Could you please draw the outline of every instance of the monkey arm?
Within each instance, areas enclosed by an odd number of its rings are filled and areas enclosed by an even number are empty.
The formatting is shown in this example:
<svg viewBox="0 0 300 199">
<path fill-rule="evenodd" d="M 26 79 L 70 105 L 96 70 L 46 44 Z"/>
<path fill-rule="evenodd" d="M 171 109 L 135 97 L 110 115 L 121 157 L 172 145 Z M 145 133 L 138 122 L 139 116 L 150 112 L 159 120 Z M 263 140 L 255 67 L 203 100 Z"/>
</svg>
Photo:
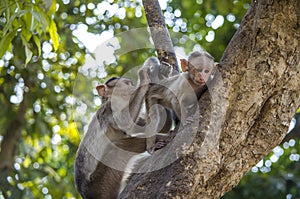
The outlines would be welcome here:
<svg viewBox="0 0 300 199">
<path fill-rule="evenodd" d="M 150 80 L 151 80 L 151 83 L 158 83 L 163 79 L 168 78 L 171 74 L 172 70 L 172 66 L 169 64 L 165 62 L 163 62 L 160 64 L 159 60 L 155 57 L 149 57 L 145 62 L 143 66 L 143 68 L 148 68 Z"/>
<path fill-rule="evenodd" d="M 125 98 L 127 99 L 122 99 L 118 98 L 114 99 L 112 98 L 113 116 L 115 123 L 114 123 L 116 129 L 120 129 L 128 135 L 136 134 L 139 133 L 144 132 L 144 127 L 137 124 L 138 117 L 146 94 L 148 90 L 150 81 L 148 74 L 147 68 L 143 68 L 139 71 L 138 75 L 139 75 L 140 84 L 137 89 L 136 88 L 131 99 Z M 124 87 L 125 91 L 126 93 L 126 87 L 125 89 Z"/>
<path fill-rule="evenodd" d="M 136 122 L 138 118 L 138 116 L 140 112 L 141 107 L 143 103 L 150 84 L 150 79 L 148 75 L 147 68 L 145 68 L 143 67 L 139 72 L 139 74 L 140 84 L 135 93 L 131 101 L 130 100 L 129 108 L 130 114 L 134 122 Z"/>
</svg>

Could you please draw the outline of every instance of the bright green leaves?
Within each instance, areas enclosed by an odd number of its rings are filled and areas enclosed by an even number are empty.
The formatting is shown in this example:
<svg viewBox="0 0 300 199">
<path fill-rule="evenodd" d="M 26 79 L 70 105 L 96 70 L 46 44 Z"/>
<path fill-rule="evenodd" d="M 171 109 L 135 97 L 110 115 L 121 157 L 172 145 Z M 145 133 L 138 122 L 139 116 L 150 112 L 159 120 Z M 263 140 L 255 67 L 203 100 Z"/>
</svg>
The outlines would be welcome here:
<svg viewBox="0 0 300 199">
<path fill-rule="evenodd" d="M 31 49 L 26 46 L 25 47 L 25 53 L 26 57 L 25 66 L 28 64 L 31 59 L 33 55 L 32 51 L 30 50 Z"/>
<path fill-rule="evenodd" d="M 44 2 L 49 1 L 47 2 L 52 2 L 52 3 L 49 9 L 48 13 L 50 14 L 54 14 L 56 11 L 56 0 L 44 0 Z"/>
<path fill-rule="evenodd" d="M 36 35 L 33 35 L 33 40 L 35 44 L 38 49 L 38 56 L 42 55 L 41 54 L 41 43 L 39 39 Z"/>
<path fill-rule="evenodd" d="M 59 44 L 59 37 L 57 33 L 56 23 L 52 20 L 50 24 L 49 30 L 50 36 L 51 37 L 53 46 L 55 51 L 57 51 Z"/>
<path fill-rule="evenodd" d="M 8 51 L 12 51 L 11 46 L 15 39 L 20 38 L 23 46 L 24 46 L 24 52 L 26 57 L 25 62 L 25 67 L 31 60 L 34 55 L 39 57 L 41 54 L 41 39 L 46 40 L 46 41 L 51 39 L 54 51 L 58 50 L 59 44 L 59 36 L 57 32 L 57 28 L 53 16 L 56 10 L 56 1 L 47 0 L 41 1 L 37 1 L 33 3 L 29 0 L 22 4 L 12 0 L 8 0 L 5 4 L 0 6 L 0 15 L 7 23 L 0 24 L 0 28 L 2 24 L 3 26 L 1 29 L 4 31 L 0 31 L 1 36 L 0 41 L 0 58 Z"/>
<path fill-rule="evenodd" d="M 16 34 L 16 31 L 12 31 L 14 32 L 11 32 L 5 35 L 1 38 L 0 45 L 0 58 L 2 57 L 7 50 L 11 47 L 10 45 L 12 41 Z"/>
<path fill-rule="evenodd" d="M 23 45 L 25 48 L 25 56 L 26 54 L 25 67 L 28 64 L 31 59 L 33 55 L 33 53 L 30 49 L 32 48 L 30 48 L 30 44 L 29 42 L 32 36 L 31 32 L 26 29 L 23 29 L 21 32 L 21 38 Z"/>
</svg>

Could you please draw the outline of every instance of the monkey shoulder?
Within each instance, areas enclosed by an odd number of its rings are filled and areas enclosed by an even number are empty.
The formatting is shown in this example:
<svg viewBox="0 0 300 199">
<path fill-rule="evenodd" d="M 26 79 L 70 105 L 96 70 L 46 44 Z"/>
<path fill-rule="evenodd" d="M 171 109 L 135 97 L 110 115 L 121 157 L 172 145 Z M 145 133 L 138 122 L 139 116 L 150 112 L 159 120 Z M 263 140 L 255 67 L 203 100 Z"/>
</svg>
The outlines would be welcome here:
<svg viewBox="0 0 300 199">
<path fill-rule="evenodd" d="M 111 103 L 112 102 L 108 101 L 101 105 L 101 106 L 96 112 L 96 116 L 100 126 L 106 126 L 110 123 L 113 123 L 113 117 L 111 117 L 112 113 Z"/>
<path fill-rule="evenodd" d="M 98 109 L 96 113 L 98 118 L 99 117 L 106 115 L 111 114 L 111 103 L 112 102 L 108 101 L 104 103 L 103 103 L 99 109 Z"/>
<path fill-rule="evenodd" d="M 169 90 L 174 94 L 181 93 L 182 93 L 182 86 L 185 84 L 186 80 L 186 74 L 182 73 L 180 74 L 178 74 L 169 78 L 165 79 L 161 82 L 161 85 Z"/>
</svg>

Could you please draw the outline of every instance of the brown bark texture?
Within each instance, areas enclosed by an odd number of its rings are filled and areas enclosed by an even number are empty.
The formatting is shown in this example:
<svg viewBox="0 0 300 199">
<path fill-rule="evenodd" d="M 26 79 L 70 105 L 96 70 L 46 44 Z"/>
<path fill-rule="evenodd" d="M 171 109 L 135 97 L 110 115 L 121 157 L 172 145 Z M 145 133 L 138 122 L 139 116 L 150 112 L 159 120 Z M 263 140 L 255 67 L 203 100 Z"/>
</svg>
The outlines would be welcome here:
<svg viewBox="0 0 300 199">
<path fill-rule="evenodd" d="M 150 28 L 151 34 L 157 53 L 158 58 L 161 62 L 163 61 L 168 63 L 172 65 L 174 70 L 178 71 L 179 73 L 179 68 L 176 57 L 171 38 L 165 24 L 164 18 L 159 4 L 158 0 L 142 0 L 143 4 L 146 15 L 147 21 Z"/>
<path fill-rule="evenodd" d="M 220 62 L 220 67 L 214 81 L 199 101 L 200 113 L 200 120 L 196 136 L 190 146 L 184 150 L 180 157 L 173 163 L 162 169 L 151 172 L 133 174 L 120 198 L 219 198 L 234 187 L 249 170 L 276 146 L 280 143 L 287 131 L 290 121 L 300 104 L 300 0 L 255 0 L 243 20 L 238 30 L 229 44 Z M 177 134 L 189 132 L 191 127 L 187 126 L 178 130 Z M 145 169 L 149 166 L 146 161 L 141 167 Z M 166 154 L 160 158 L 168 158 Z"/>
</svg>

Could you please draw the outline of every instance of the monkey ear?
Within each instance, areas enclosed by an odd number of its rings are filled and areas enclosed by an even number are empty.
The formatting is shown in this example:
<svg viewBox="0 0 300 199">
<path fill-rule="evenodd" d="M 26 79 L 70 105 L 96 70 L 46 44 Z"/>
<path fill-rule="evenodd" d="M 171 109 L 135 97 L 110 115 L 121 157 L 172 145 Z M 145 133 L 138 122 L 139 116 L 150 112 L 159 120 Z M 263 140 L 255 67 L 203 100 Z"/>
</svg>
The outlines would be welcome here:
<svg viewBox="0 0 300 199">
<path fill-rule="evenodd" d="M 217 62 L 214 63 L 213 71 L 216 71 L 219 67 L 219 63 Z"/>
<path fill-rule="evenodd" d="M 219 68 L 219 64 L 220 63 L 216 62 L 214 64 L 214 69 L 215 69 Z"/>
<path fill-rule="evenodd" d="M 180 59 L 181 65 L 181 69 L 183 72 L 188 71 L 188 61 L 185 59 Z"/>
<path fill-rule="evenodd" d="M 100 85 L 96 87 L 97 91 L 99 96 L 105 96 L 106 92 L 106 86 L 104 85 Z"/>
</svg>

